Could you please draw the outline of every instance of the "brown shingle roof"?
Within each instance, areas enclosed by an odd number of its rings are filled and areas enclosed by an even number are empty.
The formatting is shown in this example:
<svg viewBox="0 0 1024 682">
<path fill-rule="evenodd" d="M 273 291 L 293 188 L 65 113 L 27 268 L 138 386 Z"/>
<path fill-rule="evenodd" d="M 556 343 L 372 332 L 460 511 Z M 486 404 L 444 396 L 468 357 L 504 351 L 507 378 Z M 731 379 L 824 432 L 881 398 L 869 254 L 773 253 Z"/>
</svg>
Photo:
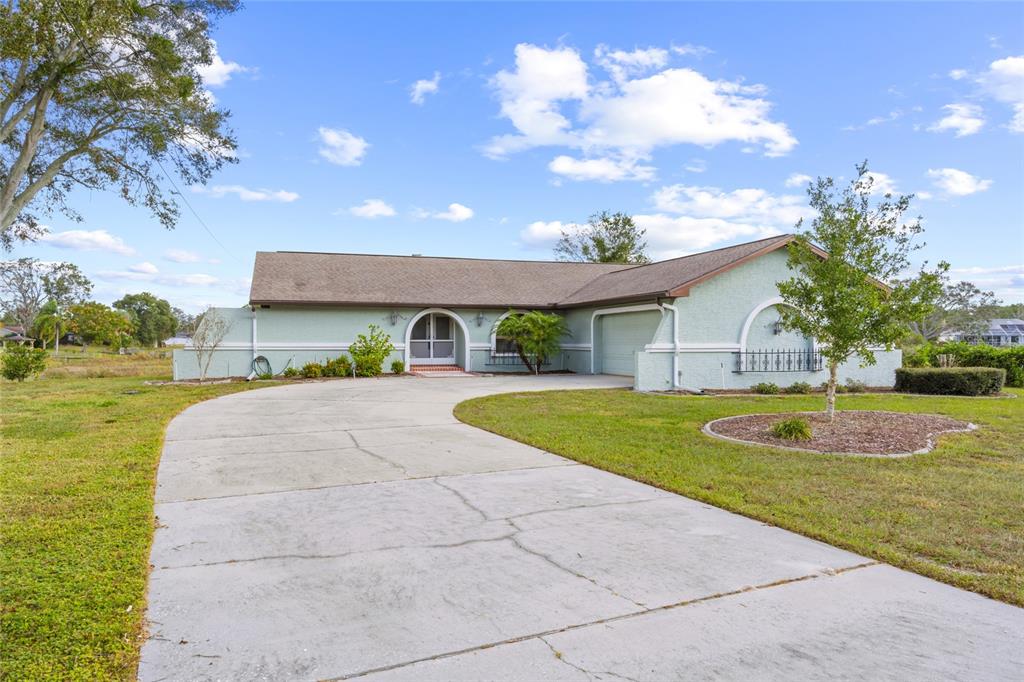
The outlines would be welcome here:
<svg viewBox="0 0 1024 682">
<path fill-rule="evenodd" d="M 614 264 L 495 260 L 429 257 L 291 252 L 257 252 L 250 295 L 250 303 L 288 303 L 380 305 L 499 307 L 550 307 L 598 276 L 630 266 Z"/>
<path fill-rule="evenodd" d="M 641 266 L 583 263 L 293 252 L 257 252 L 250 296 L 251 304 L 294 303 L 308 304 L 471 307 L 572 307 L 586 304 L 684 294 L 687 288 L 741 263 L 778 248 L 792 240 L 790 234 Z"/>
<path fill-rule="evenodd" d="M 780 247 L 793 239 L 790 234 L 775 237 L 640 266 L 601 275 L 571 295 L 559 301 L 560 305 L 569 306 L 602 301 L 623 300 L 657 296 L 683 295 L 686 289 L 724 270 Z"/>
</svg>

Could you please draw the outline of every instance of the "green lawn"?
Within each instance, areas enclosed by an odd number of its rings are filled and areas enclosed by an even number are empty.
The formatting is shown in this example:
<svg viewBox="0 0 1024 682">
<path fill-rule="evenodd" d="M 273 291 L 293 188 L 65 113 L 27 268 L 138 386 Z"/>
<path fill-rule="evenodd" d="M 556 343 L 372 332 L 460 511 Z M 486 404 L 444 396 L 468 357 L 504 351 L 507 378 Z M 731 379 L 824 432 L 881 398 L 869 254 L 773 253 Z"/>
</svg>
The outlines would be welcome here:
<svg viewBox="0 0 1024 682">
<path fill-rule="evenodd" d="M 252 387 L 239 383 L 198 386 L 146 386 L 141 377 L 67 378 L 59 361 L 53 376 L 19 384 L 0 382 L 0 575 L 0 678 L 15 680 L 134 679 L 142 633 L 149 550 L 154 527 L 153 495 L 156 470 L 166 422 L 191 403 Z M 72 371 L 86 373 L 157 371 L 169 379 L 170 361 L 119 359 L 115 356 Z"/>
<path fill-rule="evenodd" d="M 839 396 L 839 408 L 936 413 L 974 422 L 982 428 L 974 433 L 944 435 L 934 452 L 903 459 L 878 459 L 823 455 L 728 443 L 701 434 L 701 425 L 713 419 L 734 414 L 822 409 L 824 399 L 820 395 L 784 397 L 709 397 L 652 395 L 616 390 L 508 394 L 471 400 L 456 406 L 456 416 L 465 422 L 576 460 L 776 525 L 1004 601 L 1024 606 L 1024 391 L 1011 388 L 1017 398 L 922 397 L 885 394 Z"/>
</svg>

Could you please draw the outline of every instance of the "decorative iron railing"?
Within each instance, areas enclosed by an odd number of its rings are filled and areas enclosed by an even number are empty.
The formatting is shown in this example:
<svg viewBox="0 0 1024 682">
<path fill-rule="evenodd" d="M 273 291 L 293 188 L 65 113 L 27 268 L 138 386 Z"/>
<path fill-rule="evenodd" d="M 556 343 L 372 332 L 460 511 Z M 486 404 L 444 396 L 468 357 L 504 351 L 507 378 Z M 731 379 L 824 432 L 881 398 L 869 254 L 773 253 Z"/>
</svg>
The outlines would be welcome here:
<svg viewBox="0 0 1024 682">
<path fill-rule="evenodd" d="M 514 367 L 524 367 L 524 363 L 518 354 L 512 354 L 502 353 L 498 354 L 492 353 L 489 358 L 487 365 L 491 366 Z M 542 367 L 551 365 L 550 357 L 542 363 Z"/>
<path fill-rule="evenodd" d="M 764 350 L 737 352 L 736 372 L 813 372 L 822 370 L 823 366 L 821 354 L 817 351 L 804 349 L 789 349 L 773 350 Z"/>
</svg>

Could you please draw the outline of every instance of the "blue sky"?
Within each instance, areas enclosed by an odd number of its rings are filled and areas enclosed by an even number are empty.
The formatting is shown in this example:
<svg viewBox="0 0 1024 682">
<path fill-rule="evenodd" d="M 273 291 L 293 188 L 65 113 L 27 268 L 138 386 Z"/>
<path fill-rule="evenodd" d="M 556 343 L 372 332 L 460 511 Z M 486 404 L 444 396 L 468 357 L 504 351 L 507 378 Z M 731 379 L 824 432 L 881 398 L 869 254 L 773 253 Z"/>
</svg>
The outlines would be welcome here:
<svg viewBox="0 0 1024 682">
<path fill-rule="evenodd" d="M 556 4 L 250 4 L 215 28 L 219 62 L 205 74 L 218 104 L 230 109 L 239 144 L 239 164 L 226 167 L 202 190 L 185 188 L 189 201 L 221 243 L 209 236 L 186 207 L 177 230 L 167 232 L 143 210 L 128 207 L 111 194 L 79 194 L 84 224 L 53 217 L 45 241 L 16 248 L 15 255 L 76 262 L 95 280 L 97 298 L 109 302 L 126 292 L 150 290 L 189 310 L 245 303 L 255 250 L 299 250 L 549 259 L 554 236 L 602 208 L 636 215 L 655 257 L 668 257 L 788 231 L 805 210 L 806 176 L 850 176 L 857 161 L 868 158 L 878 186 L 920 195 L 914 209 L 924 217 L 927 245 L 922 258 L 951 261 L 957 278 L 969 279 L 1013 302 L 1024 299 L 1024 4 Z"/>
</svg>

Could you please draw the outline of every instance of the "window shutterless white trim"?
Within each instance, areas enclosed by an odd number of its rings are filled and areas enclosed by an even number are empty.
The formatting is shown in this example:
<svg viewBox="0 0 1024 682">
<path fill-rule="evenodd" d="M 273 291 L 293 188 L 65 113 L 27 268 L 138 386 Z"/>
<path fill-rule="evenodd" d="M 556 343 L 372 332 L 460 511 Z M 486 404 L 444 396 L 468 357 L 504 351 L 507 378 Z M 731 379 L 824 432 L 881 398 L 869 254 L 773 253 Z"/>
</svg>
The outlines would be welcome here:
<svg viewBox="0 0 1024 682">
<path fill-rule="evenodd" d="M 592 349 L 595 347 L 595 324 L 597 316 L 611 315 L 621 313 L 637 312 L 651 310 L 664 311 L 658 304 L 641 304 L 637 305 L 609 308 L 595 310 L 592 314 L 590 324 L 590 334 Z M 595 353 L 591 352 L 590 372 L 595 374 Z"/>
<path fill-rule="evenodd" d="M 490 340 L 489 349 L 492 356 L 509 357 L 516 357 L 519 355 L 515 352 L 497 353 L 496 346 L 497 336 L 495 330 L 500 322 L 511 314 L 527 312 L 522 310 L 508 310 L 500 315 L 495 321 L 489 337 Z"/>
<path fill-rule="evenodd" d="M 460 316 L 450 310 L 442 308 L 427 308 L 419 312 L 410 319 L 407 325 L 405 336 L 405 342 L 403 347 L 404 353 L 404 361 L 407 368 L 411 366 L 410 349 L 411 334 L 414 326 L 418 320 L 427 315 L 434 314 L 443 314 L 448 316 L 454 320 L 464 335 L 464 345 L 466 349 L 464 356 L 463 368 L 468 371 L 470 361 L 469 342 L 470 336 L 467 326 Z M 453 336 L 453 346 L 458 342 Z"/>
</svg>

